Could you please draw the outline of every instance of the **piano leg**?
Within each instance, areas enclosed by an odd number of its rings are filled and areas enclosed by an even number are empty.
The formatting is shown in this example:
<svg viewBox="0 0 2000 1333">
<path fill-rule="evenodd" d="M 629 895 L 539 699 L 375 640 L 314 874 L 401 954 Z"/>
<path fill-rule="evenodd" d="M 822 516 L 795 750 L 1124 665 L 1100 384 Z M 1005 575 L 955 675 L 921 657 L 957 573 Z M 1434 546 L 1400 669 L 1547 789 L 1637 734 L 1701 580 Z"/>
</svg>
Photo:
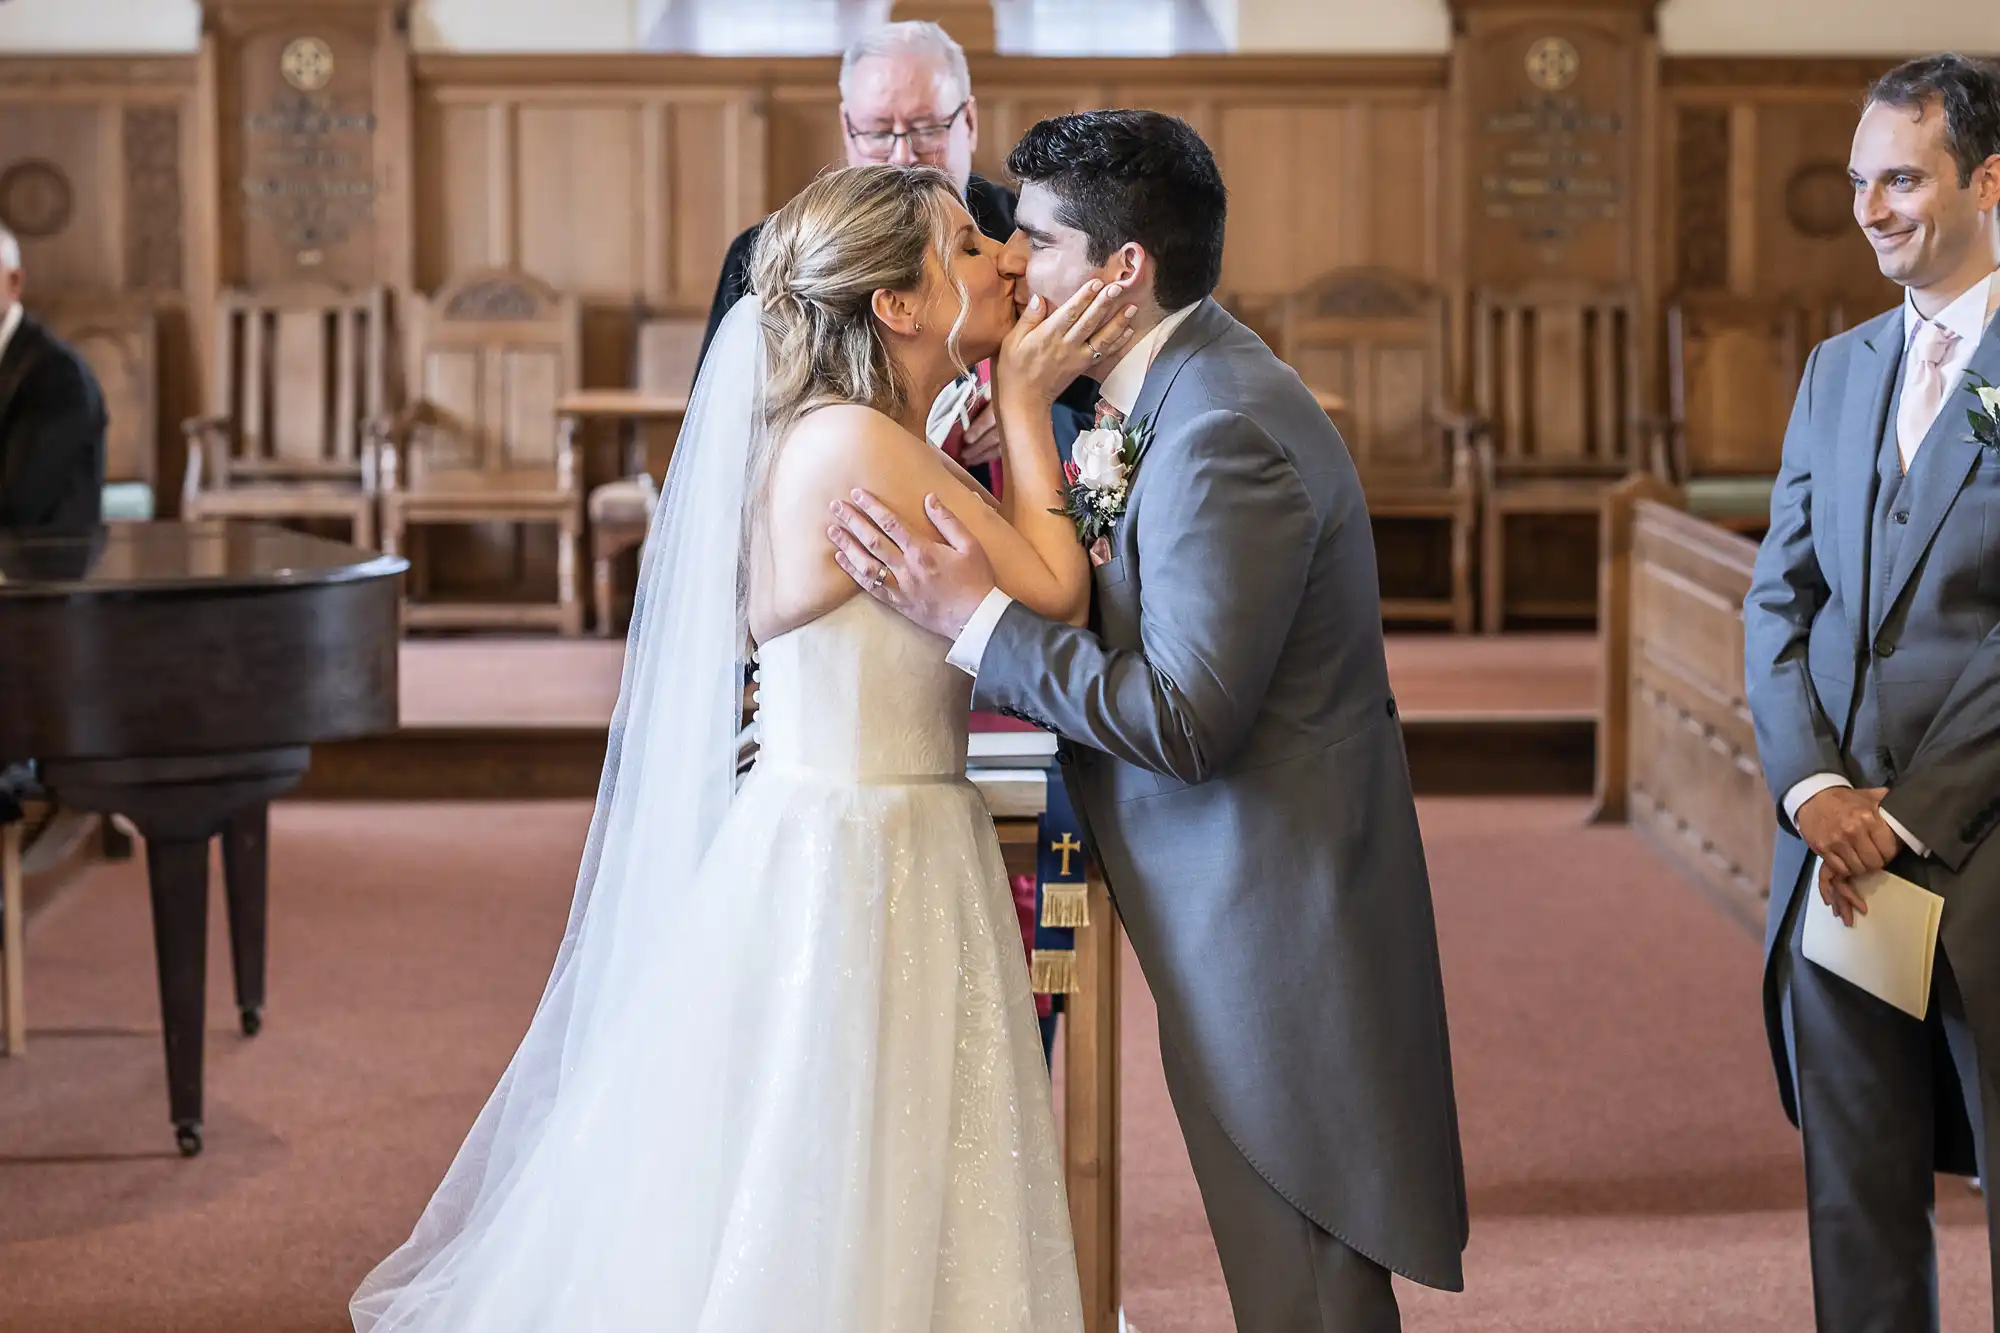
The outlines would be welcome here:
<svg viewBox="0 0 2000 1333">
<path fill-rule="evenodd" d="M 209 848 L 208 838 L 150 838 L 146 841 L 171 1117 L 182 1156 L 196 1156 L 202 1149 L 202 1081 Z"/>
<path fill-rule="evenodd" d="M 78 809 L 127 815 L 145 841 L 150 879 L 171 1114 L 181 1152 L 190 1157 L 202 1150 L 202 1082 L 209 847 L 216 835 L 223 835 L 239 1000 L 247 1012 L 263 1003 L 266 809 L 271 799 L 295 787 L 308 766 L 307 747 L 283 747 L 269 750 L 158 759 L 70 761 L 45 766 L 45 783 L 59 800 Z"/>
<path fill-rule="evenodd" d="M 261 1029 L 261 1014 L 265 997 L 265 975 L 268 863 L 268 805 L 258 804 L 235 814 L 223 830 L 224 873 L 236 996 L 242 1031 L 246 1037 L 255 1037 Z"/>
</svg>

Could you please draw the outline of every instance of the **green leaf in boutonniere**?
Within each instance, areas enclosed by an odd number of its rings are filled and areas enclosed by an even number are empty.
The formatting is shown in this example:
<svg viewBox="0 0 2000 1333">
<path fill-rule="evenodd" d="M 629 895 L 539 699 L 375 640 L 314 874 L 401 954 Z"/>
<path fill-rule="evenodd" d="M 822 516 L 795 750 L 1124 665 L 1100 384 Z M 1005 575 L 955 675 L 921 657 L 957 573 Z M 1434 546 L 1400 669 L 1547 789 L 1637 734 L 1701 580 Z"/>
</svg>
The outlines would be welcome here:
<svg viewBox="0 0 2000 1333">
<path fill-rule="evenodd" d="M 1975 396 L 1980 406 L 1967 411 L 1968 422 L 1976 441 L 2000 453 L 2000 388 L 1989 383 L 1983 377 L 1967 371 L 1966 386 Z"/>
</svg>

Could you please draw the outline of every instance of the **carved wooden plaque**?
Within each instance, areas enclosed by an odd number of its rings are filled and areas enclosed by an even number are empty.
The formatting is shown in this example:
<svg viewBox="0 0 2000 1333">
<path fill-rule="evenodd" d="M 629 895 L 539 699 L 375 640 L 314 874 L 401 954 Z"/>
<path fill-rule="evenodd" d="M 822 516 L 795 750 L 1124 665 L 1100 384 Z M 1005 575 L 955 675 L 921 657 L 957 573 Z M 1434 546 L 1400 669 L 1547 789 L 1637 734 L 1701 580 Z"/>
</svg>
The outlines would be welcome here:
<svg viewBox="0 0 2000 1333">
<path fill-rule="evenodd" d="M 355 288 L 381 280 L 398 213 L 383 206 L 392 189 L 405 93 L 392 86 L 399 60 L 382 58 L 384 44 L 402 45 L 400 5 L 339 0 L 289 4 L 266 0 L 220 0 L 210 14 L 221 35 L 217 59 L 218 157 L 227 280 L 250 287 L 303 280 Z"/>
<path fill-rule="evenodd" d="M 1463 169 L 1460 185 L 1466 278 L 1473 286 L 1510 287 L 1555 277 L 1604 285 L 1628 285 L 1639 275 L 1635 234 L 1642 218 L 1643 145 L 1649 132 L 1647 92 L 1652 73 L 1646 11 L 1637 5 L 1599 4 L 1590 6 L 1479 4 L 1462 13 L 1453 64 Z"/>
</svg>

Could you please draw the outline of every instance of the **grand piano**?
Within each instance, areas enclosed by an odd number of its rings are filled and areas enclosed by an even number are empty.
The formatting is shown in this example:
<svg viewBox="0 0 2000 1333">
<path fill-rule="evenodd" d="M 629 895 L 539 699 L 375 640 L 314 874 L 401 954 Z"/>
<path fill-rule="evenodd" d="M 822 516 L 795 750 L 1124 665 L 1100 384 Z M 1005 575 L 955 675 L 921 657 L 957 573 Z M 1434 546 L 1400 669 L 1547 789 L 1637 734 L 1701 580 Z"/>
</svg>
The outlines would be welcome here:
<svg viewBox="0 0 2000 1333">
<path fill-rule="evenodd" d="M 202 1071 L 210 840 L 223 839 L 225 891 L 240 1025 L 246 1037 L 260 1031 L 264 998 L 268 803 L 301 781 L 314 744 L 395 729 L 402 560 L 264 525 L 212 521 L 191 523 L 120 523 L 72 535 L 0 536 L 0 766 L 32 759 L 40 785 L 64 807 L 126 817 L 145 839 L 171 1117 L 180 1151 L 191 1157 L 202 1149 Z"/>
</svg>

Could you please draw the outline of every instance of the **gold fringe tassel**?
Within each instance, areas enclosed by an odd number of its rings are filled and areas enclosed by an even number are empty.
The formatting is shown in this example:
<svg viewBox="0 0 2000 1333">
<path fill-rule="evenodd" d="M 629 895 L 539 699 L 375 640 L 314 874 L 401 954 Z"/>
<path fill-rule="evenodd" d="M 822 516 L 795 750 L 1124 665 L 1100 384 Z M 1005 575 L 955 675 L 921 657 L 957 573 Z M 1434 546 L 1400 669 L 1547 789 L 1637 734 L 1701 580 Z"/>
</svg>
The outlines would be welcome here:
<svg viewBox="0 0 2000 1333">
<path fill-rule="evenodd" d="M 1038 950 L 1033 951 L 1031 961 L 1031 989 L 1034 993 L 1057 995 L 1078 993 L 1080 989 L 1077 975 L 1076 956 L 1073 950 Z"/>
<path fill-rule="evenodd" d="M 1044 885 L 1043 903 L 1040 921 L 1042 926 L 1050 928 L 1073 929 L 1089 927 L 1089 899 L 1087 882 L 1053 883 Z"/>
</svg>

